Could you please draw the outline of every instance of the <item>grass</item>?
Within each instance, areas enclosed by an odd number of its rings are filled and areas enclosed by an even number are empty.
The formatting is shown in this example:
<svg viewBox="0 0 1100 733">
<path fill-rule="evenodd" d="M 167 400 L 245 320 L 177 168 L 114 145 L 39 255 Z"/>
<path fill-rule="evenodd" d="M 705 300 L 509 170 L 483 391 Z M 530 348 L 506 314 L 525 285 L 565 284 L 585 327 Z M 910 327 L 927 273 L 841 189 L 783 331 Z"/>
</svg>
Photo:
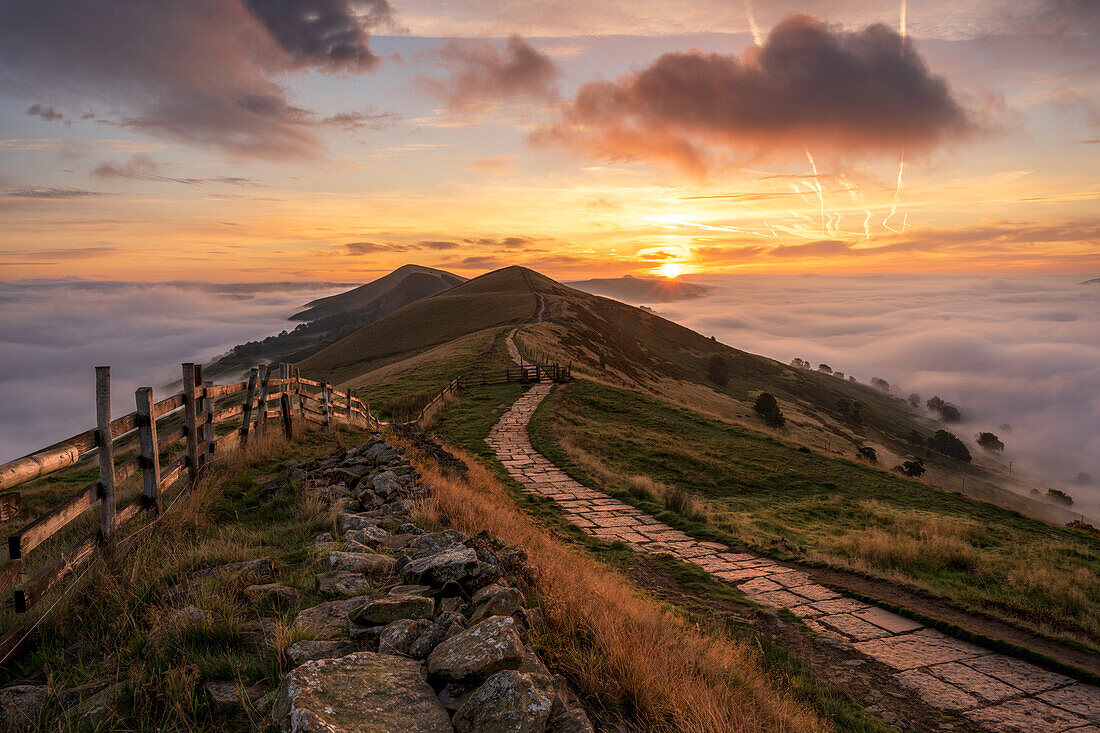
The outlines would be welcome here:
<svg viewBox="0 0 1100 733">
<path fill-rule="evenodd" d="M 920 589 L 1032 629 L 1100 648 L 1100 541 L 1084 533 L 1030 519 L 1014 512 L 845 460 L 826 457 L 758 433 L 677 409 L 637 393 L 584 382 L 553 392 L 532 420 L 531 434 L 537 448 L 578 477 L 659 515 L 662 509 L 683 527 L 705 531 L 769 553 L 848 568 Z M 636 488 L 640 479 L 658 486 L 677 486 L 698 503 L 693 512 L 678 512 L 676 504 L 648 498 Z"/>
<path fill-rule="evenodd" d="M 546 532 L 531 518 L 513 506 L 508 490 L 488 469 L 472 461 L 470 471 L 461 478 L 445 474 L 425 461 L 421 465 L 426 481 L 435 487 L 436 499 L 458 529 L 472 533 L 485 529 L 508 543 L 522 545 L 540 572 L 534 586 L 546 620 L 546 629 L 536 637 L 552 668 L 564 672 L 597 715 L 606 722 L 625 715 L 634 729 L 687 731 L 826 730 L 830 727 L 808 704 L 797 700 L 762 669 L 759 647 L 724 633 L 708 633 L 639 592 L 618 574 Z"/>
<path fill-rule="evenodd" d="M 8 683 L 25 677 L 51 682 L 55 691 L 99 681 L 111 684 L 107 717 L 99 723 L 100 730 L 213 730 L 240 731 L 273 729 L 269 718 L 253 707 L 231 714 L 212 709 L 201 686 L 212 679 L 256 683 L 273 692 L 285 668 L 282 651 L 302 634 L 290 626 L 299 605 L 263 607 L 246 600 L 238 587 L 218 575 L 196 575 L 204 568 L 267 556 L 277 565 L 277 581 L 301 590 L 305 606 L 319 601 L 312 582 L 316 566 L 307 545 L 316 534 L 333 529 L 333 521 L 320 503 L 289 482 L 280 466 L 286 460 L 330 451 L 344 440 L 343 433 L 326 434 L 311 432 L 292 445 L 272 435 L 243 454 L 218 463 L 195 490 L 186 494 L 154 524 L 145 524 L 120 541 L 113 560 L 96 559 L 73 592 L 64 596 L 40 624 L 37 643 L 17 656 L 3 671 Z M 173 613 L 191 604 L 206 611 L 204 618 L 172 623 Z M 40 722 L 41 728 L 69 728 L 53 704 Z M 264 618 L 269 630 L 261 635 L 254 627 Z M 156 639 L 154 653 L 142 653 L 150 639 Z"/>
</svg>

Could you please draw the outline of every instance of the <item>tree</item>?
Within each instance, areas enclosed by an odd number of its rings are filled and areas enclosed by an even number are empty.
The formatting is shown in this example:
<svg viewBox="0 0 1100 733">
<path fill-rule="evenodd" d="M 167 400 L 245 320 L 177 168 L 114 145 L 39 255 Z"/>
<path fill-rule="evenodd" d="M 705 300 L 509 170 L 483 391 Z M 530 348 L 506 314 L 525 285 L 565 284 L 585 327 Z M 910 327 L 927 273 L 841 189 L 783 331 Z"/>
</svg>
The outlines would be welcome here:
<svg viewBox="0 0 1100 733">
<path fill-rule="evenodd" d="M 937 395 L 932 397 L 927 400 L 926 405 L 930 410 L 937 411 L 945 404 L 943 400 Z"/>
<path fill-rule="evenodd" d="M 863 445 L 858 447 L 858 456 L 871 463 L 877 463 L 877 453 L 876 449 L 870 446 Z"/>
<path fill-rule="evenodd" d="M 790 362 L 790 366 L 797 368 L 805 368 L 805 362 L 800 358 L 796 357 Z"/>
<path fill-rule="evenodd" d="M 917 429 L 912 429 L 906 437 L 907 442 L 916 445 L 924 446 L 926 443 L 925 437 Z"/>
<path fill-rule="evenodd" d="M 707 376 L 710 381 L 720 386 L 724 386 L 728 384 L 729 380 L 729 367 L 720 355 L 716 354 L 710 357 L 707 364 Z"/>
<path fill-rule="evenodd" d="M 923 460 L 918 458 L 904 462 L 894 469 L 905 475 L 910 477 L 917 478 L 924 474 L 925 470 Z"/>
<path fill-rule="evenodd" d="M 928 445 L 929 449 L 951 458 L 967 463 L 971 462 L 972 458 L 970 452 L 958 437 L 952 433 L 944 430 L 937 430 L 935 434 L 928 440 Z"/>
<path fill-rule="evenodd" d="M 939 410 L 940 417 L 944 422 L 953 423 L 962 421 L 962 416 L 957 407 L 949 403 L 945 403 Z"/>
<path fill-rule="evenodd" d="M 876 376 L 871 379 L 871 386 L 884 392 L 889 393 L 890 391 L 890 387 L 889 383 L 885 380 Z"/>
<path fill-rule="evenodd" d="M 979 446 L 988 451 L 1000 452 L 1004 450 L 1005 446 L 998 436 L 990 432 L 981 432 L 977 437 L 977 442 Z"/>
<path fill-rule="evenodd" d="M 1053 488 L 1048 488 L 1047 495 L 1048 500 L 1054 501 L 1069 506 L 1073 504 L 1074 502 L 1073 498 L 1064 492 Z"/>
<path fill-rule="evenodd" d="M 919 408 L 921 400 L 919 394 L 915 393 L 911 393 L 908 398 L 909 404 L 914 408 Z"/>
<path fill-rule="evenodd" d="M 828 365 L 823 363 L 818 366 L 817 371 L 828 374 L 832 374 L 833 372 L 832 368 Z"/>
<path fill-rule="evenodd" d="M 785 423 L 785 419 L 781 412 L 776 398 L 771 394 L 767 392 L 762 392 L 758 397 L 754 405 L 754 411 L 762 417 L 766 424 L 775 427 L 782 427 Z"/>
</svg>

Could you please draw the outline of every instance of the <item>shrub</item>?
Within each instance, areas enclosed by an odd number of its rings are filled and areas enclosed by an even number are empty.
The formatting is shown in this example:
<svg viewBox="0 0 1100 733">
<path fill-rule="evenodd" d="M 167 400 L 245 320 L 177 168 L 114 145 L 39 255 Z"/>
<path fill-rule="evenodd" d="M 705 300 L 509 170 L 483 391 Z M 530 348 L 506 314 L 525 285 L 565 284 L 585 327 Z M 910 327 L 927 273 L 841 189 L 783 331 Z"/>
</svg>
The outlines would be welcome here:
<svg viewBox="0 0 1100 733">
<path fill-rule="evenodd" d="M 823 363 L 818 366 L 817 371 L 828 374 L 834 373 L 832 369 L 829 365 Z"/>
<path fill-rule="evenodd" d="M 909 404 L 914 408 L 918 408 L 921 402 L 919 394 L 915 393 L 911 393 L 908 398 Z"/>
<path fill-rule="evenodd" d="M 716 354 L 710 357 L 707 364 L 707 376 L 710 381 L 720 386 L 724 386 L 728 384 L 729 380 L 729 367 L 720 355 Z"/>
<path fill-rule="evenodd" d="M 1002 441 L 994 434 L 990 432 L 981 432 L 976 439 L 979 446 L 986 450 L 999 452 L 1004 450 L 1005 447 Z"/>
<path fill-rule="evenodd" d="M 876 449 L 870 446 L 859 446 L 858 451 L 857 450 L 859 457 L 871 463 L 877 463 L 877 453 Z"/>
<path fill-rule="evenodd" d="M 895 470 L 905 475 L 913 478 L 917 478 L 924 474 L 925 470 L 922 459 L 917 458 L 912 460 L 906 461 L 900 465 L 895 467 Z"/>
<path fill-rule="evenodd" d="M 925 437 L 917 429 L 912 429 L 906 437 L 906 441 L 914 445 L 920 445 L 922 446 L 926 444 Z"/>
<path fill-rule="evenodd" d="M 761 416 L 768 425 L 774 427 L 782 427 L 785 423 L 785 419 L 781 412 L 776 398 L 771 394 L 767 392 L 762 392 L 758 397 L 754 405 L 754 411 Z"/>
<path fill-rule="evenodd" d="M 964 462 L 970 462 L 972 459 L 970 452 L 958 437 L 952 433 L 944 430 L 937 430 L 933 437 L 928 440 L 928 445 L 929 449 L 937 452 L 954 459 Z"/>
<path fill-rule="evenodd" d="M 889 393 L 890 391 L 890 387 L 889 383 L 885 380 L 876 376 L 871 379 L 871 386 L 884 392 Z"/>
<path fill-rule="evenodd" d="M 1063 491 L 1051 488 L 1048 488 L 1046 496 L 1049 500 L 1069 506 L 1073 504 L 1074 502 L 1073 498 Z"/>
</svg>

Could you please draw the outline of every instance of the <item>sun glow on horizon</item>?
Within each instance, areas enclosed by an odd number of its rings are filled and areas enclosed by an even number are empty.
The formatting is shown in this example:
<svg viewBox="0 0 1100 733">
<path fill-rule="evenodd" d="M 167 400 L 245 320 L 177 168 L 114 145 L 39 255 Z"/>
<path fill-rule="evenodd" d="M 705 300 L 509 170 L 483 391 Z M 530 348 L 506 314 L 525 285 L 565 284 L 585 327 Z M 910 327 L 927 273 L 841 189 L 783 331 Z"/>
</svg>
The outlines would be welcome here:
<svg viewBox="0 0 1100 733">
<path fill-rule="evenodd" d="M 669 262 L 661 265 L 654 269 L 655 273 L 668 279 L 674 279 L 688 272 L 690 268 L 684 264 L 679 262 Z"/>
</svg>

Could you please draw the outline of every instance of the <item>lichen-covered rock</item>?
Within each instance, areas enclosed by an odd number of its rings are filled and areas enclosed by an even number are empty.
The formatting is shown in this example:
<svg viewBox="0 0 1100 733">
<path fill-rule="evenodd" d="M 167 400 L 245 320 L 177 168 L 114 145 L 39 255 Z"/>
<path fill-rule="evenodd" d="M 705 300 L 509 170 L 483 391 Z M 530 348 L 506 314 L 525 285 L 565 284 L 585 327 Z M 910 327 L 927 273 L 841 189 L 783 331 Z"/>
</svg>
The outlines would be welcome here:
<svg viewBox="0 0 1100 733">
<path fill-rule="evenodd" d="M 333 570 L 349 572 L 356 572 L 371 575 L 382 575 L 393 570 L 395 565 L 395 559 L 389 556 L 375 554 L 368 552 L 330 552 L 329 557 L 329 564 Z"/>
<path fill-rule="evenodd" d="M 295 619 L 294 625 L 303 630 L 318 635 L 325 635 L 337 632 L 344 628 L 349 612 L 363 605 L 363 600 L 359 598 L 350 598 L 325 602 L 300 611 Z"/>
<path fill-rule="evenodd" d="M 208 569 L 202 574 L 209 575 L 215 575 L 224 577 L 235 583 L 253 583 L 259 580 L 275 577 L 275 566 L 269 558 L 259 558 L 254 560 L 232 563 Z"/>
<path fill-rule="evenodd" d="M 418 559 L 453 549 L 460 549 L 466 539 L 465 535 L 453 530 L 445 530 L 445 531 L 420 534 L 409 542 L 408 548 L 413 559 Z"/>
<path fill-rule="evenodd" d="M 385 596 L 370 600 L 353 610 L 349 615 L 350 621 L 362 625 L 376 625 L 387 624 L 400 619 L 429 619 L 433 616 L 435 604 L 433 599 L 429 597 L 407 595 L 405 596 Z"/>
<path fill-rule="evenodd" d="M 552 715 L 547 728 L 548 733 L 594 733 L 594 728 L 586 713 L 578 707 L 566 710 L 557 715 Z"/>
<path fill-rule="evenodd" d="M 478 566 L 475 550 L 462 548 L 443 552 L 410 562 L 401 569 L 402 576 L 406 582 L 441 587 L 449 581 L 460 581 L 476 571 Z"/>
<path fill-rule="evenodd" d="M 375 526 L 375 520 L 355 514 L 349 513 L 341 513 L 338 517 L 337 523 L 340 531 L 345 532 L 362 529 Z"/>
<path fill-rule="evenodd" d="M 414 642 L 420 638 L 431 626 L 431 622 L 426 619 L 400 619 L 386 625 L 379 636 L 378 652 L 386 654 L 410 656 L 409 651 Z"/>
<path fill-rule="evenodd" d="M 384 498 L 388 498 L 400 490 L 401 484 L 396 474 L 392 471 L 385 471 L 373 477 L 372 482 L 372 487 L 375 494 Z"/>
<path fill-rule="evenodd" d="M 467 625 L 465 619 L 458 614 L 443 612 L 436 617 L 429 628 L 409 647 L 408 652 L 409 656 L 420 659 L 426 658 L 438 644 L 447 638 L 456 635 L 465 629 Z"/>
<path fill-rule="evenodd" d="M 286 651 L 287 658 L 296 666 L 312 661 L 320 659 L 338 658 L 361 650 L 357 644 L 343 640 L 304 640 L 292 644 Z"/>
<path fill-rule="evenodd" d="M 453 730 L 446 712 L 425 680 L 419 663 L 413 660 L 367 652 L 359 652 L 339 658 L 307 662 L 287 675 L 273 710 L 274 719 L 286 733 L 390 733 L 396 731 L 407 733 L 448 733 Z"/>
<path fill-rule="evenodd" d="M 475 624 L 491 616 L 510 616 L 522 606 L 523 596 L 517 589 L 505 587 L 494 584 L 485 587 L 477 591 L 471 598 L 471 610 L 470 621 Z"/>
<path fill-rule="evenodd" d="M 247 682 L 239 682 L 232 680 L 217 680 L 205 683 L 204 688 L 212 706 L 217 710 L 225 712 L 230 712 L 244 706 L 246 702 L 253 706 L 257 705 L 267 692 L 261 684 Z"/>
<path fill-rule="evenodd" d="M 251 585 L 244 589 L 244 596 L 255 604 L 272 606 L 279 605 L 289 606 L 301 601 L 304 595 L 300 590 L 278 583 L 270 583 L 259 585 Z"/>
<path fill-rule="evenodd" d="M 312 545 L 323 545 L 334 542 L 334 538 L 331 533 L 325 532 L 313 538 L 311 542 Z"/>
<path fill-rule="evenodd" d="M 512 618 L 496 616 L 486 620 L 441 642 L 429 655 L 427 665 L 429 675 L 446 680 L 463 681 L 487 677 L 499 671 L 518 668 L 522 661 L 524 650 Z"/>
<path fill-rule="evenodd" d="M 462 705 L 452 719 L 456 733 L 542 733 L 546 730 L 553 704 L 553 696 L 545 679 L 541 679 L 512 670 L 497 673 L 487 679 Z"/>
<path fill-rule="evenodd" d="M 426 596 L 431 594 L 432 589 L 428 586 L 412 584 L 404 584 L 392 587 L 388 591 L 389 595 L 417 595 Z"/>
<path fill-rule="evenodd" d="M 320 592 L 345 596 L 353 596 L 362 595 L 369 592 L 372 588 L 370 580 L 362 574 L 344 571 L 333 571 L 316 576 L 317 588 Z"/>
<path fill-rule="evenodd" d="M 36 728 L 43 709 L 49 697 L 50 687 L 43 684 L 17 684 L 0 689 L 0 725 L 4 730 L 25 728 L 32 729 Z"/>
<path fill-rule="evenodd" d="M 345 536 L 346 540 L 353 541 L 366 546 L 371 547 L 375 546 L 380 542 L 385 541 L 393 536 L 385 530 L 378 527 L 369 526 L 361 529 L 349 531 Z"/>
</svg>

